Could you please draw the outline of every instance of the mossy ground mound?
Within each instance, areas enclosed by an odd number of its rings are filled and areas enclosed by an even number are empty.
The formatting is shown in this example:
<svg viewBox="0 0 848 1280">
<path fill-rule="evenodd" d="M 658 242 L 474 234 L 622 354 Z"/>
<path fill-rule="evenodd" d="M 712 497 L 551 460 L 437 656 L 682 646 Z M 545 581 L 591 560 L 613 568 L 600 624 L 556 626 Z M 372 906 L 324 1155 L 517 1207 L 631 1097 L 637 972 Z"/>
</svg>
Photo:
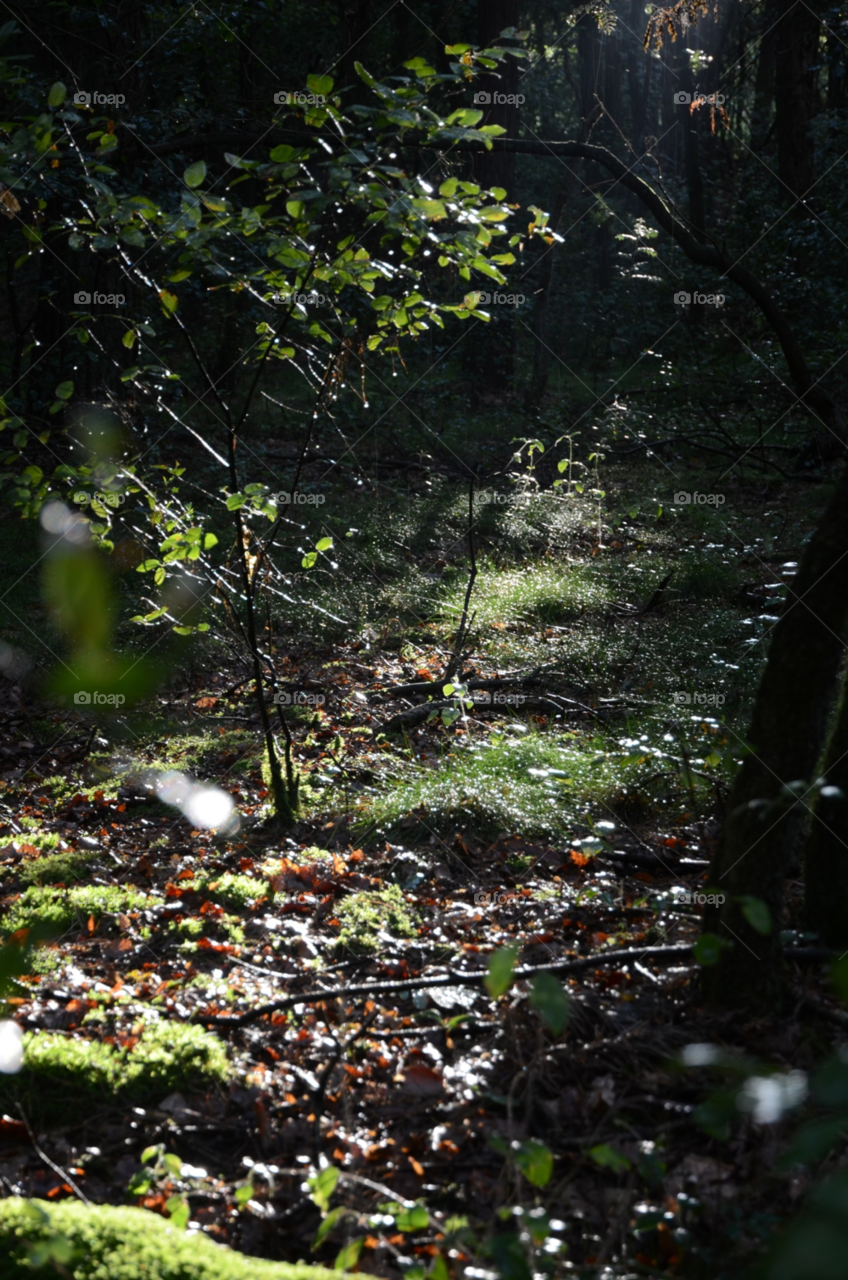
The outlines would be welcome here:
<svg viewBox="0 0 848 1280">
<path fill-rule="evenodd" d="M 69 1099 L 84 1096 L 102 1098 L 120 1095 L 136 1100 L 159 1097 L 176 1090 L 205 1090 L 226 1080 L 231 1072 L 224 1046 L 216 1037 L 202 1028 L 163 1020 L 146 1026 L 131 1051 L 112 1044 L 79 1039 L 44 1031 L 26 1034 L 24 1044 L 24 1068 L 20 1076 L 3 1077 L 0 1083 L 0 1097 L 6 1105 L 7 1099 L 26 1095 L 37 1109 L 51 1110 L 64 1106 Z"/>
<path fill-rule="evenodd" d="M 186 1234 L 169 1225 L 165 1219 L 144 1210 L 128 1207 L 98 1206 L 89 1208 L 73 1200 L 56 1205 L 10 1197 L 0 1203 L 0 1280 L 14 1280 L 59 1274 L 49 1256 L 51 1251 L 58 1260 L 72 1251 L 63 1265 L 74 1280 L 339 1280 L 340 1273 L 303 1264 L 276 1263 L 247 1257 L 216 1244 L 198 1233 Z M 31 1260 L 43 1259 L 43 1265 L 33 1268 Z"/>
</svg>

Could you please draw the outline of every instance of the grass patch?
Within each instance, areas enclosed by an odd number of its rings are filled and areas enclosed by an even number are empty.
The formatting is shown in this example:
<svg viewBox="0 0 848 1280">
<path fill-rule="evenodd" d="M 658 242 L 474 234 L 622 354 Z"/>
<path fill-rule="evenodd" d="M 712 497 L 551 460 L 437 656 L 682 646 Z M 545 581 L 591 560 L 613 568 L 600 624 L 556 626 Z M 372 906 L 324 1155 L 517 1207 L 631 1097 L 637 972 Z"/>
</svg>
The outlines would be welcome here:
<svg viewBox="0 0 848 1280">
<path fill-rule="evenodd" d="M 381 942 L 386 940 L 387 935 L 396 938 L 411 938 L 417 936 L 417 917 L 405 900 L 399 887 L 395 885 L 377 891 L 361 891 L 343 901 L 337 909 L 336 914 L 342 925 L 337 945 L 353 951 L 375 951 Z"/>
<path fill-rule="evenodd" d="M 634 814 L 658 809 L 672 817 L 684 800 L 690 804 L 693 786 L 697 796 L 707 796 L 709 784 L 703 778 L 684 778 L 675 744 L 649 737 L 615 739 L 566 737 L 530 732 L 520 737 L 496 736 L 451 753 L 438 768 L 416 769 L 405 781 L 389 782 L 368 802 L 368 812 L 379 833 L 389 833 L 410 814 L 419 815 L 424 829 L 444 832 L 470 826 L 476 832 L 492 837 L 506 832 L 562 839 L 618 813 Z M 714 750 L 711 740 L 723 737 L 717 724 L 702 721 L 696 733 L 705 736 L 704 753 Z M 723 761 L 716 757 L 707 767 L 717 768 Z M 698 756 L 698 768 L 703 768 L 707 756 Z"/>
<path fill-rule="evenodd" d="M 303 1263 L 291 1264 L 248 1257 L 217 1244 L 200 1233 L 188 1234 L 173 1227 L 162 1217 L 142 1209 L 100 1205 L 91 1208 L 72 1200 L 56 1204 L 13 1197 L 0 1201 L 0 1249 L 3 1280 L 30 1280 L 34 1274 L 73 1274 L 74 1280 L 199 1280 L 332 1280 L 341 1274 Z M 34 1271 L 29 1259 L 31 1245 L 44 1246 L 47 1253 L 51 1242 L 64 1264 L 55 1270 L 51 1264 Z"/>
</svg>

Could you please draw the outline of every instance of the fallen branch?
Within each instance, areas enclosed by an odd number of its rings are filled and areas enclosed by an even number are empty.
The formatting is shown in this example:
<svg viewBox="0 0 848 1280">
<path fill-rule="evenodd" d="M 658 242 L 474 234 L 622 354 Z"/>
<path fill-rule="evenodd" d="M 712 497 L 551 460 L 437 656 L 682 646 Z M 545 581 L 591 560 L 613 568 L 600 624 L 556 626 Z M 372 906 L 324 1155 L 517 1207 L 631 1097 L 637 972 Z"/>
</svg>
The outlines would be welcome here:
<svg viewBox="0 0 848 1280">
<path fill-rule="evenodd" d="M 397 714 L 382 727 L 381 733 L 390 734 L 414 727 L 426 721 L 431 715 L 440 713 L 444 709 L 457 707 L 457 699 L 444 699 L 437 701 L 429 701 Z M 597 719 L 598 711 L 573 700 L 554 695 L 546 698 L 527 696 L 522 696 L 520 709 L 532 713 L 550 715 L 562 715 L 572 712 L 583 712 Z M 482 712 L 493 712 L 503 714 L 508 710 L 519 711 L 519 704 L 511 703 L 482 703 L 474 702 L 471 710 L 477 715 Z M 610 713 L 614 708 L 607 708 Z"/>
<path fill-rule="evenodd" d="M 320 990 L 286 995 L 238 1015 L 196 1014 L 190 1020 L 206 1024 L 237 1027 L 270 1013 L 303 1004 L 359 996 L 373 997 L 380 994 L 409 992 L 438 987 L 475 985 L 484 981 L 489 971 L 485 968 L 480 970 L 453 972 L 429 978 L 417 978 L 379 982 L 371 981 L 340 988 Z M 679 945 L 636 947 L 596 953 L 586 956 L 519 968 L 514 971 L 514 980 L 520 980 L 542 972 L 559 973 L 577 972 L 583 969 L 644 959 L 668 960 L 691 957 L 693 949 L 688 943 Z"/>
</svg>

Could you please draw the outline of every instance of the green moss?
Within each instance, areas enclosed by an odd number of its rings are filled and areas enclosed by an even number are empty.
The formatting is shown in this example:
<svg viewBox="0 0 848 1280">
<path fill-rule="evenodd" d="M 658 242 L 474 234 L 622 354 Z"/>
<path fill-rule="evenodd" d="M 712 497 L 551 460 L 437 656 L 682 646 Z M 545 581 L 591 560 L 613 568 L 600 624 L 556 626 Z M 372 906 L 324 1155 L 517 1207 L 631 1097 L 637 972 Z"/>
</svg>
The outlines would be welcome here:
<svg viewBox="0 0 848 1280">
<path fill-rule="evenodd" d="M 218 876 L 205 874 L 196 878 L 192 885 L 198 892 L 207 893 L 217 904 L 238 908 L 245 908 L 258 898 L 272 896 L 273 892 L 268 881 L 243 874 L 226 873 Z"/>
<path fill-rule="evenodd" d="M 417 937 L 417 918 L 406 902 L 399 887 L 394 885 L 378 891 L 360 891 L 340 904 L 336 913 L 342 925 L 337 944 L 353 950 L 377 950 L 381 932 L 387 932 L 396 937 Z"/>
<path fill-rule="evenodd" d="M 146 905 L 147 896 L 130 886 L 87 885 L 65 889 L 34 886 L 26 890 L 10 908 L 3 922 L 4 928 L 10 931 L 29 926 L 37 919 L 58 932 L 68 929 L 75 923 L 84 924 L 91 915 L 96 920 L 105 913 L 125 912 Z"/>
<path fill-rule="evenodd" d="M 224 1047 L 214 1035 L 200 1027 L 161 1020 L 146 1025 L 137 1044 L 131 1051 L 115 1045 L 48 1032 L 26 1032 L 24 1039 L 24 1068 L 20 1076 L 0 1082 L 0 1096 L 28 1089 L 36 1101 L 47 1108 L 71 1094 L 114 1095 L 120 1093 L 132 1098 L 159 1097 L 177 1090 L 203 1089 L 228 1078 L 230 1070 Z"/>
<path fill-rule="evenodd" d="M 73 1250 L 65 1275 L 72 1274 L 75 1280 L 339 1280 L 340 1274 L 302 1263 L 289 1264 L 250 1258 L 220 1246 L 201 1234 L 180 1232 L 158 1215 L 136 1208 L 108 1206 L 87 1207 L 73 1200 L 52 1204 L 13 1197 L 0 1201 L 0 1279 L 5 1280 L 31 1280 L 35 1276 L 56 1276 L 57 1271 L 50 1262 L 34 1270 L 27 1259 L 32 1245 L 53 1245 L 55 1253 L 62 1257 L 62 1245 Z"/>
<path fill-rule="evenodd" d="M 19 869 L 20 878 L 25 884 L 41 886 L 46 884 L 69 883 L 83 879 L 88 865 L 96 855 L 68 852 L 40 856 L 23 862 Z"/>
<path fill-rule="evenodd" d="M 198 938 L 204 933 L 204 922 L 201 918 L 193 917 L 186 917 L 179 921 L 174 920 L 170 922 L 167 928 L 167 934 L 176 934 L 182 937 L 194 939 Z"/>
<path fill-rule="evenodd" d="M 299 853 L 295 859 L 300 865 L 307 865 L 313 862 L 323 860 L 332 860 L 333 856 L 332 852 L 323 848 L 314 845 L 306 848 Z"/>
</svg>

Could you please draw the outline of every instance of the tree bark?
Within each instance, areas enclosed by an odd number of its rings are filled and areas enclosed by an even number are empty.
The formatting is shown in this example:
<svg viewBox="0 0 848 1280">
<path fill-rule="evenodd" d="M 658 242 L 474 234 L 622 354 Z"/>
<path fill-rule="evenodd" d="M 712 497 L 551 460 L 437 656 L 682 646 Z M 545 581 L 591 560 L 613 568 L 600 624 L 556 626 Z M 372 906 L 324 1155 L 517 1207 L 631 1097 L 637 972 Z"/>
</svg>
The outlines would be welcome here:
<svg viewBox="0 0 848 1280">
<path fill-rule="evenodd" d="M 829 714 L 836 694 L 848 613 L 848 472 L 846 468 L 801 561 L 783 614 L 774 629 L 767 665 L 756 696 L 747 744 L 750 750 L 733 784 L 722 839 L 710 870 L 710 889 L 726 895 L 724 904 L 708 908 L 704 927 L 729 944 L 715 966 L 705 969 L 704 985 L 708 998 L 727 1007 L 773 1009 L 782 994 L 783 978 L 780 951 L 780 934 L 784 883 L 808 809 L 806 797 L 822 752 Z M 764 937 L 746 920 L 740 896 L 751 895 L 768 904 L 773 930 Z"/>
<path fill-rule="evenodd" d="M 837 789 L 837 794 L 826 792 L 820 795 L 814 807 L 813 819 L 805 849 L 805 912 L 808 925 L 818 932 L 825 946 L 842 948 L 848 946 L 848 671 L 843 679 L 841 702 L 821 772 L 828 788 Z"/>
<path fill-rule="evenodd" d="M 775 66 L 776 78 L 776 124 L 778 148 L 778 176 L 782 185 L 782 195 L 791 205 L 812 193 L 815 182 L 810 124 L 815 111 L 815 75 L 820 19 L 803 0 L 780 0 L 780 19 L 776 28 Z"/>
</svg>

